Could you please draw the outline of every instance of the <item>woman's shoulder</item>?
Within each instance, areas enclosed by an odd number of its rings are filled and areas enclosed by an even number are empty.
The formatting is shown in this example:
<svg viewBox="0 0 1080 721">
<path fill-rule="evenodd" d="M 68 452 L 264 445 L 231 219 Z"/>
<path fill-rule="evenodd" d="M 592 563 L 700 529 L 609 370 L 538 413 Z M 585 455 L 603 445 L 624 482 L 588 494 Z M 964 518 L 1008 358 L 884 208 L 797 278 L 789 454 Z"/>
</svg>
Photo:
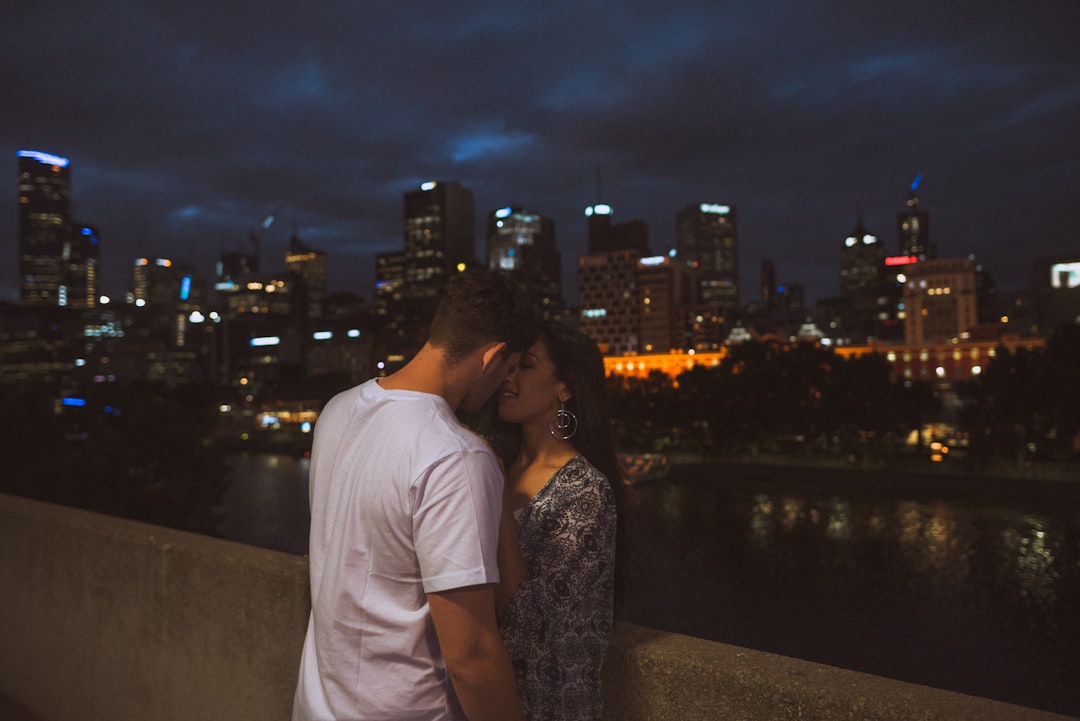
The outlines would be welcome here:
<svg viewBox="0 0 1080 721">
<path fill-rule="evenodd" d="M 603 485 L 609 483 L 606 475 L 597 468 L 583 455 L 579 454 L 571 459 L 560 469 L 558 473 L 574 481 L 585 484 L 592 485 Z"/>
</svg>

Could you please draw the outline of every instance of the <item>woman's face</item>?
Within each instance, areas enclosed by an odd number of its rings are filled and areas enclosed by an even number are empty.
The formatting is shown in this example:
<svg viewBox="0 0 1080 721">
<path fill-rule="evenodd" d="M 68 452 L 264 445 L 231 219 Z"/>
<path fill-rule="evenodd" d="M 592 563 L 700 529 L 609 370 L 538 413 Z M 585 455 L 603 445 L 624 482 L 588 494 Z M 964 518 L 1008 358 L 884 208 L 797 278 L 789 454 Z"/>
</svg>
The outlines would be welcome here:
<svg viewBox="0 0 1080 721">
<path fill-rule="evenodd" d="M 501 386 L 499 398 L 499 415 L 502 420 L 512 423 L 523 424 L 533 421 L 546 424 L 553 419 L 561 400 L 568 400 L 570 395 L 564 383 L 556 379 L 555 367 L 545 342 L 542 338 L 521 354 L 519 358 L 511 362 L 511 369 Z"/>
</svg>

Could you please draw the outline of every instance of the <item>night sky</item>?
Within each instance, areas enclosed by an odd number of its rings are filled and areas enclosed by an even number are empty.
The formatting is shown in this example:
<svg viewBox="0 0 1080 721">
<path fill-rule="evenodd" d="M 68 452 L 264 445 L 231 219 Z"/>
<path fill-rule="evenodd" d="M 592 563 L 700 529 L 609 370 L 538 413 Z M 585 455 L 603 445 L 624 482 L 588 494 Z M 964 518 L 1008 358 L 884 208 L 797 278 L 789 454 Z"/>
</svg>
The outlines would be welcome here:
<svg viewBox="0 0 1080 721">
<path fill-rule="evenodd" d="M 241 250 L 252 227 L 263 235 L 262 268 L 277 271 L 292 231 L 330 257 L 330 288 L 372 296 L 374 254 L 402 248 L 402 195 L 427 180 L 458 180 L 476 193 L 477 253 L 482 256 L 484 219 L 491 209 L 514 203 L 554 218 L 568 282 L 586 245 L 584 207 L 599 200 L 613 205 L 616 221 L 646 220 L 654 251 L 674 245 L 675 214 L 690 203 L 711 202 L 737 206 L 744 303 L 756 297 L 760 262 L 771 257 L 781 282 L 804 284 L 809 302 L 839 293 L 839 251 L 862 206 L 865 225 L 896 252 L 896 221 L 912 181 L 921 173 L 920 198 L 941 257 L 974 256 L 1004 290 L 1026 287 L 1035 257 L 1080 252 L 1080 2 L 1075 0 L 1023 3 L 974 0 L 892 3 L 766 0 L 762 2 L 434 2 L 191 0 L 180 2 L 40 2 L 11 3 L 0 18 L 0 156 L 7 158 L 9 211 L 0 215 L 0 298 L 16 298 L 16 150 L 35 148 L 71 159 L 75 220 L 97 226 L 102 241 L 103 291 L 118 296 L 127 286 L 134 257 L 165 256 L 192 263 L 209 278 L 220 252 Z"/>
</svg>

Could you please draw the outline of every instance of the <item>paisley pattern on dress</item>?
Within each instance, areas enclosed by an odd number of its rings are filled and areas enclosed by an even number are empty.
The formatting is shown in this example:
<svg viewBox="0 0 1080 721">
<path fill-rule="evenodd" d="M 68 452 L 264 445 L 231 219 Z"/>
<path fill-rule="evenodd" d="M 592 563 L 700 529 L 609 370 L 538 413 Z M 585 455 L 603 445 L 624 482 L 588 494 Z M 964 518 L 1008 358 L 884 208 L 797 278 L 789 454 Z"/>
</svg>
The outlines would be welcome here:
<svg viewBox="0 0 1080 721">
<path fill-rule="evenodd" d="M 511 659 L 528 721 L 600 721 L 602 709 L 601 671 L 613 626 L 616 514 L 614 496 L 607 478 L 580 455 L 555 472 L 538 494 L 518 514 L 519 537 L 527 574 L 513 595 L 500 629 Z"/>
</svg>

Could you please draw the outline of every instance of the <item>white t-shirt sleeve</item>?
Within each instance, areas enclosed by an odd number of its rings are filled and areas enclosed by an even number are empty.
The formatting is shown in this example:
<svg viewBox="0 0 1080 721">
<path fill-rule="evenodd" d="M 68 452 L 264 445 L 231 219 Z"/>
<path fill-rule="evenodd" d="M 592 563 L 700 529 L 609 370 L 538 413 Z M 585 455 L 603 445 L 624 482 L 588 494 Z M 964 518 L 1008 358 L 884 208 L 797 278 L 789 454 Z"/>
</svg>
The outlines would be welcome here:
<svg viewBox="0 0 1080 721">
<path fill-rule="evenodd" d="M 412 489 L 413 507 L 413 537 L 424 591 L 430 593 L 477 585 L 496 583 L 499 577 L 496 556 L 503 481 L 501 473 L 492 454 L 484 450 L 468 450 L 449 455 L 433 464 L 417 479 Z"/>
</svg>

